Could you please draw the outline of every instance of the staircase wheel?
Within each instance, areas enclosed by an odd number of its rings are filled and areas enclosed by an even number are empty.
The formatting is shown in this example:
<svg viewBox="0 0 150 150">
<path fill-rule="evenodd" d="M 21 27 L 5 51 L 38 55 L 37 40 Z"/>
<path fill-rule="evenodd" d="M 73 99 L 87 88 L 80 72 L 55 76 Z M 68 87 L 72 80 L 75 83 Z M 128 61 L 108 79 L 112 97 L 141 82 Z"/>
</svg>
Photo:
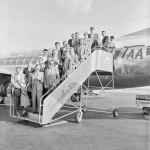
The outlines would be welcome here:
<svg viewBox="0 0 150 150">
<path fill-rule="evenodd" d="M 118 117 L 119 115 L 119 111 L 116 109 L 113 110 L 113 115 L 114 117 Z"/>
<path fill-rule="evenodd" d="M 71 101 L 74 102 L 79 102 L 80 100 L 80 95 L 78 93 L 74 93 L 71 97 Z"/>
<path fill-rule="evenodd" d="M 83 113 L 84 112 L 80 111 L 78 112 L 77 113 L 77 114 L 75 118 L 76 123 L 80 123 L 82 120 Z"/>
<path fill-rule="evenodd" d="M 77 102 L 77 100 L 73 94 L 71 97 L 71 101 L 73 102 Z"/>
<path fill-rule="evenodd" d="M 150 108 L 148 107 L 143 107 L 142 110 L 144 115 L 150 115 Z"/>
<path fill-rule="evenodd" d="M 147 112 L 146 107 L 144 107 L 142 108 L 143 114 L 143 115 L 147 115 L 148 114 L 148 110 Z"/>
</svg>

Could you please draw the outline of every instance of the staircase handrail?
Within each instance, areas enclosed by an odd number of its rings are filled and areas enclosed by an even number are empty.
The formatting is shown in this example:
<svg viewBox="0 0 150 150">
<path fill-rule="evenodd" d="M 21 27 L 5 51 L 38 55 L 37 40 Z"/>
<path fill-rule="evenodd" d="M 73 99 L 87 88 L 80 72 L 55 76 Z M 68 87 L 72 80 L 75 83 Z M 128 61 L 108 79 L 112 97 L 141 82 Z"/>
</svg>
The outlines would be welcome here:
<svg viewBox="0 0 150 150">
<path fill-rule="evenodd" d="M 60 83 L 60 81 L 66 77 L 67 75 L 66 73 L 64 76 L 51 87 L 41 98 L 40 101 L 40 106 L 42 103 L 41 104 L 43 97 L 45 97 L 55 86 L 56 88 L 56 85 Z M 95 52 L 93 51 L 96 50 L 97 48 L 101 48 L 96 46 L 91 50 L 91 53 Z M 71 73 L 70 71 L 70 74 L 74 71 L 74 69 Z M 82 61 L 82 63 L 83 63 L 83 62 Z"/>
</svg>

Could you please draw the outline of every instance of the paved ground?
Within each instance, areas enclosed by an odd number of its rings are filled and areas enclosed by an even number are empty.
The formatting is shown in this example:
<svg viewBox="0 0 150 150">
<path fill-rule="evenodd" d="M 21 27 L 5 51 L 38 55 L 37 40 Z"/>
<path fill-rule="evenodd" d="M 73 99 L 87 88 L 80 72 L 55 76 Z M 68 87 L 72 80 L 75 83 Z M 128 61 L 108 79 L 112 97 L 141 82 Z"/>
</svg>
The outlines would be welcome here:
<svg viewBox="0 0 150 150">
<path fill-rule="evenodd" d="M 86 112 L 83 117 L 83 121 L 77 125 L 74 121 L 75 114 L 67 118 L 68 122 L 60 125 L 49 127 L 40 127 L 35 124 L 24 121 L 19 121 L 19 123 L 17 119 L 10 118 L 8 114 L 8 108 L 5 106 L 0 106 L 0 150 L 29 150 L 33 149 L 38 150 L 136 150 L 140 149 L 149 150 L 150 148 L 150 121 L 145 119 L 141 111 L 135 108 L 135 95 L 131 94 L 125 94 L 121 93 L 117 94 L 116 101 L 116 105 L 119 109 L 120 115 L 118 119 L 113 119 L 112 114 L 102 113 Z M 100 103 L 96 101 L 89 107 L 95 108 L 99 108 L 103 109 L 103 107 L 98 107 Z M 90 101 L 87 102 L 90 103 Z"/>
</svg>

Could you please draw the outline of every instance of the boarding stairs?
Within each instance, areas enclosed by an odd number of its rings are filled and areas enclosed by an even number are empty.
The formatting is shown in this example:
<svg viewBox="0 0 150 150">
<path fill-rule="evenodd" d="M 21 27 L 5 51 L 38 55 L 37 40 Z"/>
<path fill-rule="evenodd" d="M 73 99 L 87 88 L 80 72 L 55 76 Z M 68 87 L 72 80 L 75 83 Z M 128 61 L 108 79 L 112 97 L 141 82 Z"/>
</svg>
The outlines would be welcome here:
<svg viewBox="0 0 150 150">
<path fill-rule="evenodd" d="M 68 76 L 60 85 L 60 82 L 58 87 L 57 85 L 57 88 L 49 94 L 46 94 L 49 96 L 44 97 L 44 95 L 41 99 L 41 104 L 39 116 L 38 123 L 42 124 L 42 125 L 50 123 L 53 117 L 64 105 L 74 93 L 78 91 L 78 90 L 89 76 L 91 75 L 91 73 L 97 70 L 103 71 L 106 72 L 113 72 L 113 57 L 111 53 L 104 51 L 100 49 L 95 49 L 90 56 L 85 60 L 71 73 Z M 32 116 L 32 120 L 34 117 L 34 116 Z M 37 119 L 35 116 L 36 119 L 37 121 Z"/>
</svg>

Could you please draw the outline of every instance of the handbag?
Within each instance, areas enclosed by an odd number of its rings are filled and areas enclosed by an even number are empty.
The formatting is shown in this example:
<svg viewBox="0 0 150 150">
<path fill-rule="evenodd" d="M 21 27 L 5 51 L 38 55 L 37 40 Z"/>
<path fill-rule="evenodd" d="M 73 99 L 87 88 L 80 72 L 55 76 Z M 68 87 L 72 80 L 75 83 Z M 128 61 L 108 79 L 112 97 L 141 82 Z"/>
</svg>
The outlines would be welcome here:
<svg viewBox="0 0 150 150">
<path fill-rule="evenodd" d="M 6 90 L 6 94 L 12 94 L 12 86 L 13 85 L 9 84 L 6 89 L 5 92 Z"/>
<path fill-rule="evenodd" d="M 14 95 L 18 97 L 21 96 L 21 89 L 17 88 L 14 90 Z"/>
<path fill-rule="evenodd" d="M 12 94 L 12 89 L 7 89 L 6 92 L 6 94 Z"/>
</svg>

